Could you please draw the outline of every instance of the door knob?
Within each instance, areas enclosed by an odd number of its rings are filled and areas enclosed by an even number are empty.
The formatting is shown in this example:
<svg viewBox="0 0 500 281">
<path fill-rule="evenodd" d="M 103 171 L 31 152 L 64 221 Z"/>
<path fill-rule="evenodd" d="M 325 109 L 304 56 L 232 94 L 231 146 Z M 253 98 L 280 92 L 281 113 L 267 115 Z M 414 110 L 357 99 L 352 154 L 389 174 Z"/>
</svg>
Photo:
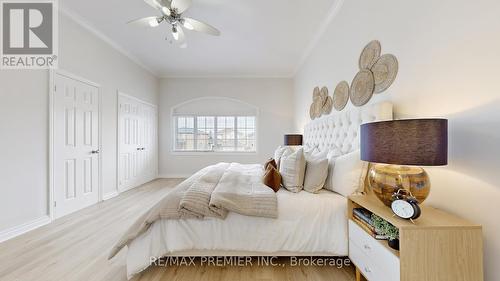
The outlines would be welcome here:
<svg viewBox="0 0 500 281">
<path fill-rule="evenodd" d="M 137 151 L 140 151 L 141 149 L 142 148 L 137 148 Z"/>
<path fill-rule="evenodd" d="M 93 150 L 92 149 L 91 154 L 99 154 L 100 150 L 99 152 L 99 149 L 95 150 Z"/>
</svg>

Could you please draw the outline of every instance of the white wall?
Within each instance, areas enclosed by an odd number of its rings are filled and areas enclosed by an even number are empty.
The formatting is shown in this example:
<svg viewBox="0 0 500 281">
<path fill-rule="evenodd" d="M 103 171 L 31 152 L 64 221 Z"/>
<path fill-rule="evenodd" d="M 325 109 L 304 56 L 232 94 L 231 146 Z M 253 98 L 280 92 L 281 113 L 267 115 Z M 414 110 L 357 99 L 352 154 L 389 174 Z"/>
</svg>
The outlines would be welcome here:
<svg viewBox="0 0 500 281">
<path fill-rule="evenodd" d="M 292 103 L 293 89 L 292 79 L 249 79 L 229 78 L 225 79 L 213 78 L 171 78 L 169 79 L 162 79 L 160 88 L 159 127 L 159 172 L 161 176 L 180 177 L 187 176 L 208 165 L 219 162 L 262 163 L 271 156 L 278 145 L 282 144 L 284 134 L 291 132 L 293 125 L 293 107 Z M 257 146 L 258 152 L 254 154 L 223 154 L 181 155 L 172 153 L 172 130 L 171 109 L 176 106 L 186 101 L 207 96 L 233 98 L 255 106 L 259 108 L 258 125 L 258 141 Z"/>
<path fill-rule="evenodd" d="M 48 115 L 48 84 L 49 76 L 47 70 L 0 70 L 0 146 L 3 150 L 0 157 L 0 231 L 8 229 L 35 220 L 48 214 Z M 116 117 L 117 89 L 157 105 L 159 86 L 159 80 L 153 75 L 139 66 L 66 16 L 61 15 L 59 22 L 59 68 L 92 81 L 101 85 L 102 101 L 102 120 L 103 142 L 102 150 L 103 164 L 103 191 L 105 195 L 116 191 Z"/>
<path fill-rule="evenodd" d="M 295 77 L 295 127 L 300 130 L 308 120 L 307 116 L 314 86 L 327 85 L 332 91 L 340 80 L 351 81 L 357 71 L 357 62 L 361 51 L 365 44 L 374 39 L 381 40 L 383 53 L 393 53 L 398 57 L 400 70 L 396 81 L 388 91 L 375 97 L 371 102 L 389 99 L 394 102 L 396 118 L 425 117 L 446 117 L 450 119 L 449 138 L 450 145 L 449 166 L 440 168 L 428 168 L 433 186 L 427 203 L 439 207 L 483 225 L 486 280 L 500 280 L 500 269 L 497 265 L 500 260 L 500 227 L 497 207 L 500 200 L 500 187 L 498 181 L 500 166 L 500 86 L 498 82 L 500 59 L 500 2 L 491 0 L 467 1 L 446 0 L 438 1 L 427 0 L 416 1 L 381 0 L 375 1 L 349 0 L 344 2 L 343 6 Z"/>
</svg>

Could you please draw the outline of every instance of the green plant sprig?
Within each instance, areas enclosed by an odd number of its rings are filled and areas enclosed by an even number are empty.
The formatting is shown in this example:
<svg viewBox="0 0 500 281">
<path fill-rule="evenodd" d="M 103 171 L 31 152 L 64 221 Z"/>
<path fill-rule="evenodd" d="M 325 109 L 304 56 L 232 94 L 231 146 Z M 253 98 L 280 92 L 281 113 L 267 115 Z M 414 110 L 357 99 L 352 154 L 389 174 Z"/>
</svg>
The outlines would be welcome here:
<svg viewBox="0 0 500 281">
<path fill-rule="evenodd" d="M 371 218 L 373 222 L 373 225 L 377 234 L 384 235 L 391 241 L 397 239 L 399 239 L 399 229 L 394 226 L 390 223 L 379 216 L 375 214 L 371 214 Z"/>
</svg>

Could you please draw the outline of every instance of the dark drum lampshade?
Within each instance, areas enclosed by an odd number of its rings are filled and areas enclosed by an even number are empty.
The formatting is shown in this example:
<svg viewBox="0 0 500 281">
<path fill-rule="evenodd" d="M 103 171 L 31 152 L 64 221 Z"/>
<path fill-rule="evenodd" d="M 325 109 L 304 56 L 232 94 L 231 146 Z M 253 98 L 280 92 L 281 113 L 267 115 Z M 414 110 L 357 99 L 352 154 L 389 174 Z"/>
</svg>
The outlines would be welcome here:
<svg viewBox="0 0 500 281">
<path fill-rule="evenodd" d="M 448 143 L 448 120 L 444 119 L 408 119 L 404 120 L 387 121 L 363 124 L 361 127 L 361 160 L 376 163 L 403 165 L 430 166 L 438 166 L 447 165 Z"/>
<path fill-rule="evenodd" d="M 287 146 L 298 146 L 302 145 L 303 141 L 303 136 L 299 134 L 288 134 L 284 136 L 284 145 Z"/>
</svg>

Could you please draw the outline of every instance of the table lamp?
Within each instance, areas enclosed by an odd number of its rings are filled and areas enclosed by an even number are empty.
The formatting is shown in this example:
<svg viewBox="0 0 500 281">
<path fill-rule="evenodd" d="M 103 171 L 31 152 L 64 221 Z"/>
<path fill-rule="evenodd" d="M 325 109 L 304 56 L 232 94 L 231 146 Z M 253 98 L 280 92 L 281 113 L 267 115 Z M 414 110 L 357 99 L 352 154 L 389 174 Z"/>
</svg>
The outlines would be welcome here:
<svg viewBox="0 0 500 281">
<path fill-rule="evenodd" d="M 288 134 L 284 135 L 284 145 L 287 146 L 301 146 L 303 142 L 303 136 L 299 134 Z"/>
<path fill-rule="evenodd" d="M 411 195 L 416 198 L 419 204 L 427 198 L 430 192 L 431 184 L 427 173 L 420 166 L 440 166 L 447 165 L 448 138 L 447 134 L 448 120 L 444 119 L 407 119 L 405 120 L 398 120 L 369 123 L 361 125 L 361 160 L 374 163 L 370 169 L 368 176 L 369 185 L 378 198 L 387 206 L 391 205 L 392 195 L 400 189 L 410 191 Z"/>
</svg>

